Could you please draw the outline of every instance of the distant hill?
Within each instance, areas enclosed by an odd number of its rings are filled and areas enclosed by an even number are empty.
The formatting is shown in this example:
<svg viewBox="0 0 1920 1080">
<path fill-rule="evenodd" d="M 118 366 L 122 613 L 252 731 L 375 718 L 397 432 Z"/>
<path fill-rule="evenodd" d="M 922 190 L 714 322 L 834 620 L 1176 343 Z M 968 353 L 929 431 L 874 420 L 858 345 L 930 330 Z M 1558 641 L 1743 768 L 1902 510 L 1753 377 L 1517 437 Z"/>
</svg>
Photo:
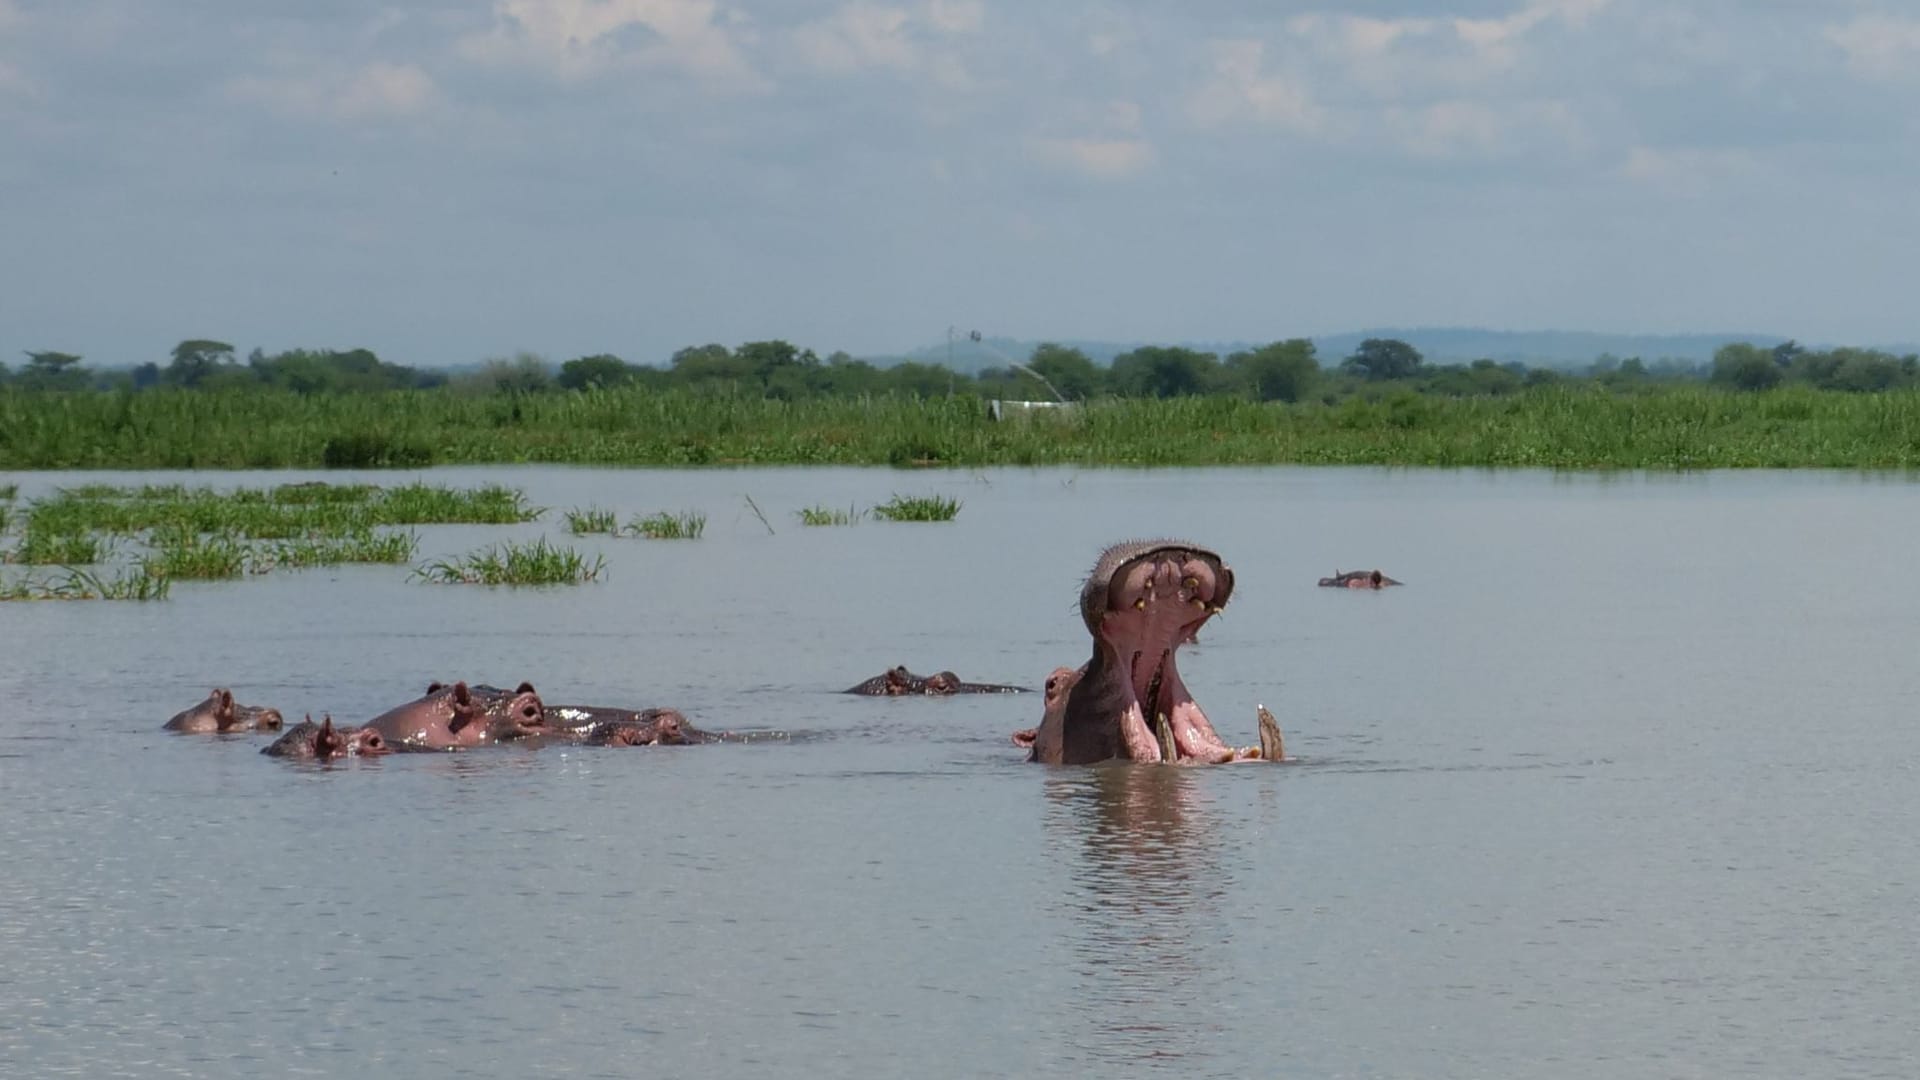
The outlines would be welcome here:
<svg viewBox="0 0 1920 1080">
<path fill-rule="evenodd" d="M 1789 339 L 1780 335 L 1760 333 L 1618 334 L 1581 331 L 1508 331 L 1477 328 L 1378 328 L 1313 337 L 1321 363 L 1333 367 L 1369 338 L 1399 339 L 1413 345 L 1428 362 L 1443 364 L 1489 359 L 1502 363 L 1518 361 L 1534 367 L 1585 368 L 1605 353 L 1621 359 L 1638 357 L 1651 364 L 1665 358 L 1693 363 L 1710 362 L 1716 349 L 1730 342 L 1748 342 L 1768 349 Z M 952 344 L 952 367 L 968 374 L 1025 360 L 1040 342 L 1000 337 L 976 342 L 958 337 Z M 1114 342 L 1065 339 L 1054 343 L 1079 349 L 1099 364 L 1108 365 L 1116 356 L 1145 344 L 1171 344 L 1226 356 L 1267 342 Z M 947 365 L 949 345 L 944 341 L 899 355 L 862 357 L 881 367 L 905 361 Z M 1899 356 L 1920 351 L 1920 345 L 1872 345 Z M 1832 348 L 1831 343 L 1803 342 L 1811 348 Z"/>
</svg>

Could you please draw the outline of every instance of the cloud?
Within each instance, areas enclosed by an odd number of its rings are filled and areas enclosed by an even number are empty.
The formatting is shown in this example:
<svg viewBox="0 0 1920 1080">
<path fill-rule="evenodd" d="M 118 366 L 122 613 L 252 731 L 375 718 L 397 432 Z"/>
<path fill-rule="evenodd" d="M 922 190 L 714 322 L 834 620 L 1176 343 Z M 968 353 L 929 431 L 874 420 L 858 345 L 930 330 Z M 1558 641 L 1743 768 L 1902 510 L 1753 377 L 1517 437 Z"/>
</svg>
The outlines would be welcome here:
<svg viewBox="0 0 1920 1080">
<path fill-rule="evenodd" d="M 914 67 L 918 58 L 918 50 L 908 34 L 909 14 L 903 9 L 857 3 L 845 5 L 828 18 L 803 25 L 793 32 L 793 41 L 803 60 L 817 70 L 842 74 L 873 68 L 904 70 Z"/>
<path fill-rule="evenodd" d="M 1121 138 L 1084 137 L 1080 138 L 1041 138 L 1033 140 L 1034 155 L 1048 164 L 1068 168 L 1099 179 L 1118 179 L 1140 172 L 1155 160 L 1155 152 L 1151 144 L 1144 139 L 1135 137 Z"/>
<path fill-rule="evenodd" d="M 1625 178 L 1655 187 L 1671 194 L 1693 197 L 1703 196 L 1722 183 L 1750 172 L 1755 164 L 1749 152 L 1735 149 L 1659 148 L 1641 145 L 1632 147 L 1617 172 Z"/>
<path fill-rule="evenodd" d="M 980 0 L 929 0 L 927 7 L 927 19 L 930 25 L 943 34 L 953 35 L 977 33 L 982 27 L 984 22 L 984 7 Z"/>
<path fill-rule="evenodd" d="M 1187 112 L 1201 127 L 1215 127 L 1243 117 L 1286 129 L 1309 132 L 1320 127 L 1321 111 L 1302 84 L 1286 74 L 1267 72 L 1264 68 L 1264 44 L 1256 39 L 1215 42 L 1211 48 L 1210 76 L 1190 98 Z"/>
<path fill-rule="evenodd" d="M 1896 81 L 1916 78 L 1916 64 L 1920 64 L 1920 20 L 1874 15 L 1859 16 L 1849 22 L 1824 28 L 1823 35 L 1844 53 L 1848 68 L 1862 77 L 1880 81 Z"/>
<path fill-rule="evenodd" d="M 433 79 L 415 65 L 377 62 L 353 70 L 300 77 L 243 76 L 226 84 L 229 97 L 257 103 L 287 114 L 339 121 L 357 121 L 399 118 L 421 114 L 438 102 L 439 94 Z"/>
<path fill-rule="evenodd" d="M 744 16 L 722 11 L 714 0 L 495 0 L 493 25 L 487 32 L 465 36 L 458 43 L 458 53 L 475 62 L 534 66 L 564 80 L 590 77 L 615 68 L 632 66 L 676 69 L 713 84 L 741 88 L 762 88 L 766 81 L 749 66 L 737 41 L 747 24 Z"/>
</svg>

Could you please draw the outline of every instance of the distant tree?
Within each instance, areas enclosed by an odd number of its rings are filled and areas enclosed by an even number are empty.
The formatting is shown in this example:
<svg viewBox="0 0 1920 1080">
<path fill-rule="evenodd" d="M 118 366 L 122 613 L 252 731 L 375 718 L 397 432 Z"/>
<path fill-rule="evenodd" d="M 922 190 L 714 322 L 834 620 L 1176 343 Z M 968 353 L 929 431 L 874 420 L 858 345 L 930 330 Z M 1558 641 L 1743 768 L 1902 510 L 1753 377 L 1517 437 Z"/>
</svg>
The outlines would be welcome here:
<svg viewBox="0 0 1920 1080">
<path fill-rule="evenodd" d="M 17 385 L 27 389 L 75 391 L 87 389 L 90 379 L 89 371 L 80 366 L 81 356 L 54 351 L 27 351 L 28 363 L 15 380 Z"/>
<path fill-rule="evenodd" d="M 576 390 L 611 388 L 633 382 L 638 373 L 632 365 L 611 354 L 598 354 L 567 361 L 561 367 L 557 382 L 562 388 Z"/>
<path fill-rule="evenodd" d="M 1214 355 L 1180 347 L 1149 346 L 1133 350 L 1115 357 L 1109 378 L 1115 391 L 1125 396 L 1170 398 L 1206 393 L 1219 379 L 1220 367 Z"/>
<path fill-rule="evenodd" d="M 1784 370 L 1792 367 L 1795 361 L 1808 351 L 1795 341 L 1790 339 L 1772 348 L 1771 354 L 1776 366 Z"/>
<path fill-rule="evenodd" d="M 1343 363 L 1342 368 L 1371 380 L 1404 379 L 1417 374 L 1423 359 L 1420 353 L 1408 343 L 1395 339 L 1382 339 L 1368 338 Z"/>
<path fill-rule="evenodd" d="M 1303 337 L 1269 344 L 1249 352 L 1236 353 L 1228 358 L 1227 367 L 1254 400 L 1296 402 L 1307 398 L 1320 378 L 1321 372 L 1313 342 Z"/>
<path fill-rule="evenodd" d="M 162 378 L 162 371 L 156 363 L 149 361 L 137 365 L 130 369 L 131 382 L 133 389 L 140 390 L 160 385 Z"/>
<path fill-rule="evenodd" d="M 1729 343 L 1718 348 L 1714 355 L 1712 382 L 1744 390 L 1760 390 L 1776 386 L 1783 377 L 1770 352 L 1748 343 Z"/>
<path fill-rule="evenodd" d="M 1081 350 L 1052 343 L 1044 343 L 1034 348 L 1025 366 L 1068 400 L 1085 400 L 1097 394 L 1103 381 L 1101 369 Z M 1041 389 L 1028 374 L 1022 373 L 1013 382 L 1014 387 L 1020 385 L 1019 379 L 1023 377 L 1030 388 Z"/>
<path fill-rule="evenodd" d="M 204 339 L 191 339 L 180 342 L 173 348 L 171 362 L 163 374 L 164 381 L 171 385 L 189 388 L 200 388 L 224 368 L 235 364 L 233 346 L 227 343 Z"/>
<path fill-rule="evenodd" d="M 521 351 L 511 359 L 493 358 L 486 361 L 475 375 L 470 377 L 470 385 L 484 391 L 503 393 L 533 393 L 552 389 L 553 375 L 545 359 L 534 353 Z"/>
<path fill-rule="evenodd" d="M 732 351 L 721 345 L 710 344 L 702 346 L 684 348 L 674 353 L 671 362 L 674 381 L 678 383 L 722 382 L 743 383 L 756 379 L 749 365 L 735 356 Z"/>
</svg>

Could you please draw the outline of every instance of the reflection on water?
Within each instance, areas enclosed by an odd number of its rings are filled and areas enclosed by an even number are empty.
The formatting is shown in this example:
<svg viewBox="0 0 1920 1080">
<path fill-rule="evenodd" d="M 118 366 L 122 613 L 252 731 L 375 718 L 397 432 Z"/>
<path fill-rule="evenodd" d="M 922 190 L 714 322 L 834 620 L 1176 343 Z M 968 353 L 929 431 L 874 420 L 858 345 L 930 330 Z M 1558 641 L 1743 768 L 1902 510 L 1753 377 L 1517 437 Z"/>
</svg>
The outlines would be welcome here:
<svg viewBox="0 0 1920 1080">
<path fill-rule="evenodd" d="M 1217 849 L 1221 832 L 1203 782 L 1192 768 L 1154 765 L 1111 765 L 1085 769 L 1051 771 L 1046 780 L 1045 838 L 1057 857 L 1071 867 L 1072 890 L 1061 897 L 1058 924 L 1067 928 L 1075 970 L 1062 1030 L 1081 1042 L 1078 1049 L 1092 1061 L 1110 1063 L 1162 1063 L 1176 1071 L 1188 1071 L 1218 1037 L 1218 1029 L 1199 1006 L 1197 982 L 1220 927 L 1219 903 L 1228 883 Z"/>
</svg>

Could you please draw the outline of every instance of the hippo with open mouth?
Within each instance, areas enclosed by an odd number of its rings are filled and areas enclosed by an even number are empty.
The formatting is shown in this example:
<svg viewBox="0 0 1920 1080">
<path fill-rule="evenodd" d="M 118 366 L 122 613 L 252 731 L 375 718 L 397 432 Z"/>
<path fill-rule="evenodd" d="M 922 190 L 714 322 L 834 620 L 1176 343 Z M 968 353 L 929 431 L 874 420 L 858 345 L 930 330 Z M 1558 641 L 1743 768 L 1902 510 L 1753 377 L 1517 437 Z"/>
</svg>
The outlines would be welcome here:
<svg viewBox="0 0 1920 1080">
<path fill-rule="evenodd" d="M 1181 679 L 1175 663 L 1175 651 L 1226 605 L 1235 586 L 1233 573 L 1216 553 L 1185 541 L 1157 540 L 1115 544 L 1100 555 L 1080 594 L 1081 615 L 1094 643 L 1091 659 L 1078 670 L 1057 669 L 1047 682 L 1045 713 L 1040 728 L 1015 734 L 1015 743 L 1030 747 L 1030 760 L 1053 764 L 1084 764 L 1119 758 L 1144 762 L 1216 763 L 1240 760 L 1278 760 L 1283 755 L 1278 728 L 1263 708 L 1261 712 L 1261 747 L 1237 748 L 1224 744 Z"/>
<path fill-rule="evenodd" d="M 1334 576 L 1319 579 L 1318 585 L 1322 587 L 1356 589 L 1380 589 L 1389 586 L 1396 586 L 1404 584 L 1387 576 L 1377 569 L 1369 571 L 1336 572 Z"/>
<path fill-rule="evenodd" d="M 275 708 L 236 704 L 230 689 L 216 687 L 206 700 L 175 715 L 163 726 L 163 730 L 181 733 L 218 733 L 279 730 L 283 723 L 282 714 Z"/>
<path fill-rule="evenodd" d="M 867 696 L 896 696 L 917 695 L 944 696 L 957 694 L 1020 693 L 1030 692 L 1027 688 L 1018 686 L 965 682 L 953 671 L 942 671 L 930 676 L 917 675 L 902 665 L 850 687 L 844 693 Z"/>
<path fill-rule="evenodd" d="M 380 733 L 370 727 L 334 727 L 330 715 L 326 715 L 320 724 L 314 724 L 309 713 L 301 724 L 296 725 L 261 752 L 266 755 L 304 760 L 326 761 L 343 756 L 374 756 L 388 754 L 391 750 Z"/>
</svg>

